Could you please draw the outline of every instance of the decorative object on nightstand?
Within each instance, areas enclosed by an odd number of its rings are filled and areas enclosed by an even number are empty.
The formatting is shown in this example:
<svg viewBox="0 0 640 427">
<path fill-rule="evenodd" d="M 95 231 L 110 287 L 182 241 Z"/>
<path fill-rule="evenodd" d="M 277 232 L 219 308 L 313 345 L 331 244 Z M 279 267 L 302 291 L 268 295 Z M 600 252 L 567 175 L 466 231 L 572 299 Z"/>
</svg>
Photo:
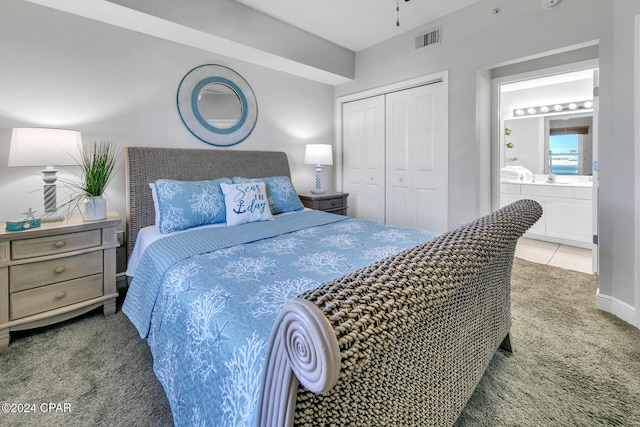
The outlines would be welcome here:
<svg viewBox="0 0 640 427">
<path fill-rule="evenodd" d="M 332 154 L 332 146 L 328 144 L 306 144 L 304 164 L 314 164 L 315 166 L 316 178 L 315 176 L 316 188 L 310 192 L 316 194 L 325 194 L 325 192 L 321 186 L 321 171 L 322 165 L 333 165 Z"/>
<path fill-rule="evenodd" d="M 46 166 L 42 171 L 44 184 L 44 214 L 41 218 L 42 222 L 61 221 L 63 217 L 57 212 L 56 189 L 57 171 L 54 166 L 75 165 L 74 154 L 77 153 L 82 144 L 80 132 L 71 130 L 36 128 L 13 128 L 9 154 L 8 166 L 13 167 L 38 166 Z"/>
<path fill-rule="evenodd" d="M 85 147 L 82 151 L 79 164 L 82 173 L 81 184 L 68 182 L 68 186 L 75 189 L 76 193 L 67 204 L 72 209 L 78 208 L 84 220 L 89 221 L 100 220 L 106 218 L 107 211 L 105 198 L 103 196 L 107 186 L 115 174 L 115 169 L 119 156 L 119 151 L 113 147 L 110 141 L 106 140 L 96 141 L 89 147 Z"/>
<path fill-rule="evenodd" d="M 66 320 L 102 306 L 105 315 L 115 314 L 116 294 L 116 269 L 117 227 L 121 220 L 117 213 L 113 211 L 102 221 L 85 222 L 80 215 L 69 215 L 64 222 L 43 223 L 41 227 L 27 230 L 17 233 L 0 231 L 0 349 L 8 346 L 10 332 L 39 327 Z"/>
<path fill-rule="evenodd" d="M 41 226 L 41 219 L 35 217 L 36 210 L 33 210 L 30 206 L 26 211 L 22 212 L 25 216 L 25 218 L 21 220 L 11 221 L 7 221 L 5 227 L 5 231 L 21 231 L 29 229 L 36 228 Z"/>
<path fill-rule="evenodd" d="M 312 192 L 303 193 L 297 194 L 305 207 L 341 215 L 347 215 L 347 198 L 349 194 L 341 192 L 326 191 L 324 194 L 316 194 Z"/>
</svg>

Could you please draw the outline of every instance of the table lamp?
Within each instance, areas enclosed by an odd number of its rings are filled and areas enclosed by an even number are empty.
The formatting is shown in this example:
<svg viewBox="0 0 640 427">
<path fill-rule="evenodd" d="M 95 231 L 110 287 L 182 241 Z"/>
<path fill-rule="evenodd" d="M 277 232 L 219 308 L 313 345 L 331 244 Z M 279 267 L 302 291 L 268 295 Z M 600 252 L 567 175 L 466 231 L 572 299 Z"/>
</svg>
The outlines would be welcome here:
<svg viewBox="0 0 640 427">
<path fill-rule="evenodd" d="M 40 220 L 44 222 L 61 221 L 63 217 L 57 212 L 56 189 L 57 171 L 53 166 L 72 165 L 79 164 L 73 156 L 77 156 L 82 145 L 81 135 L 78 131 L 58 129 L 34 128 L 13 128 L 9 154 L 8 167 L 45 166 L 42 171 L 44 184 L 44 214 Z"/>
<path fill-rule="evenodd" d="M 316 188 L 310 192 L 316 194 L 324 194 L 325 192 L 321 187 L 321 171 L 322 165 L 333 165 L 332 154 L 332 146 L 328 144 L 306 144 L 304 164 L 315 164 L 316 179 L 315 177 L 316 184 Z"/>
</svg>

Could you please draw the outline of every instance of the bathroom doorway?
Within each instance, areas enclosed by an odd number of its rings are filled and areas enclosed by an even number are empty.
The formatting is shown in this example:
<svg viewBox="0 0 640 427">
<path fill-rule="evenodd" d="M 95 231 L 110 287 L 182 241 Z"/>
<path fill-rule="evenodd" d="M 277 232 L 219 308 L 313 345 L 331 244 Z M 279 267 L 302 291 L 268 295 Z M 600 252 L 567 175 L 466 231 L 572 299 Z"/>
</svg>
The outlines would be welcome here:
<svg viewBox="0 0 640 427">
<path fill-rule="evenodd" d="M 499 108 L 494 109 L 493 130 L 495 156 L 494 207 L 500 207 L 522 198 L 537 200 L 543 207 L 543 216 L 524 236 L 540 245 L 554 245 L 562 251 L 591 254 L 591 271 L 598 272 L 597 241 L 598 166 L 597 157 L 598 101 L 597 91 L 598 81 L 597 61 L 592 60 L 558 67 L 494 79 L 492 89 Z"/>
</svg>

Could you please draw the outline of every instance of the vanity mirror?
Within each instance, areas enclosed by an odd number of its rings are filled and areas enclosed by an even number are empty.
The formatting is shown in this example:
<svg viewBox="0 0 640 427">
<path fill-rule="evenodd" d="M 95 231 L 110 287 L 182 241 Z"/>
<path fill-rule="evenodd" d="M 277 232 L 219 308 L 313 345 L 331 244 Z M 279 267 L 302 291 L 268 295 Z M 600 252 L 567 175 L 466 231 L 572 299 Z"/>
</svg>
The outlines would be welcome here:
<svg viewBox="0 0 640 427">
<path fill-rule="evenodd" d="M 194 136 L 207 143 L 218 146 L 229 146 L 239 143 L 249 136 L 253 129 L 257 120 L 257 104 L 254 93 L 249 85 L 239 74 L 227 67 L 219 65 L 206 64 L 196 67 L 187 73 L 180 83 L 177 95 L 177 103 L 180 116 L 185 125 Z"/>
</svg>

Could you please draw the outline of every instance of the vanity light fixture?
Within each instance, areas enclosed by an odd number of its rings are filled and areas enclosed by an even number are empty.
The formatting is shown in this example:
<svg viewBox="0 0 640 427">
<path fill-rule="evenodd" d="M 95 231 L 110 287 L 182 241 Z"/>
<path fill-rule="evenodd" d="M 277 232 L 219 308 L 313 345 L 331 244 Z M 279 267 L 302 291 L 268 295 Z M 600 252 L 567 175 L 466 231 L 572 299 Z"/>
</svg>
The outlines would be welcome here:
<svg viewBox="0 0 640 427">
<path fill-rule="evenodd" d="M 537 106 L 517 108 L 513 110 L 513 116 L 520 117 L 527 115 L 538 115 L 552 113 L 557 113 L 565 111 L 571 111 L 588 110 L 593 108 L 593 103 L 590 99 L 586 101 L 572 102 L 566 103 L 552 104 Z"/>
</svg>

